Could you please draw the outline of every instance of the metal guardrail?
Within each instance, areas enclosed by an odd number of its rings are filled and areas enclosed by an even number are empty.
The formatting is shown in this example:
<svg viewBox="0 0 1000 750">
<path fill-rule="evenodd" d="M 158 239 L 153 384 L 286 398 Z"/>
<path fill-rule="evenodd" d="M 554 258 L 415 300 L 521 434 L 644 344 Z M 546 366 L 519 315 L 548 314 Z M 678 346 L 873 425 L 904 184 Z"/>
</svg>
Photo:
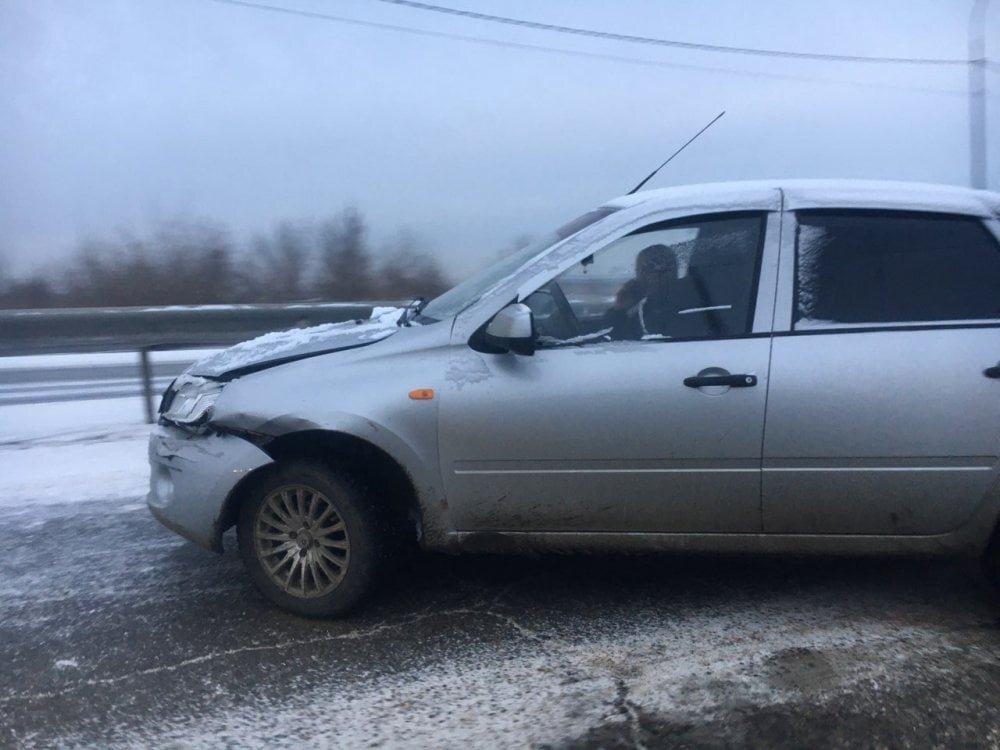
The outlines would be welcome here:
<svg viewBox="0 0 1000 750">
<path fill-rule="evenodd" d="M 103 308 L 0 311 L 0 356 L 63 353 L 134 351 L 158 348 L 186 348 L 204 346 L 226 346 L 273 331 L 369 317 L 374 306 L 381 303 L 207 306 L 148 308 Z"/>
<path fill-rule="evenodd" d="M 273 331 L 369 318 L 374 307 L 383 304 L 394 306 L 399 303 L 326 303 L 322 304 L 243 305 L 148 308 L 104 308 L 0 311 L 0 356 L 49 354 L 136 351 L 139 355 L 139 376 L 142 380 L 147 422 L 154 421 L 153 377 L 149 354 L 153 350 L 227 346 Z"/>
</svg>

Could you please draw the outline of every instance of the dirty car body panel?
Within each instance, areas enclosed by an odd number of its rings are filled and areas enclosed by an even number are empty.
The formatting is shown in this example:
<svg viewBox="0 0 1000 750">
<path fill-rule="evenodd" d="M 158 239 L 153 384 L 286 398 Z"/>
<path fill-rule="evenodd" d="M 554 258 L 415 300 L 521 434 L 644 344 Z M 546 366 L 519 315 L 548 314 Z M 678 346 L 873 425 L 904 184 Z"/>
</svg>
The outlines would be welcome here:
<svg viewBox="0 0 1000 750">
<path fill-rule="evenodd" d="M 272 459 L 252 443 L 233 435 L 223 434 L 195 435 L 167 424 L 159 424 L 152 431 L 149 452 L 151 479 L 148 505 L 152 513 L 160 522 L 198 545 L 221 552 L 222 519 L 220 498 L 226 499 L 242 478 L 254 470 L 271 463 Z"/>
</svg>

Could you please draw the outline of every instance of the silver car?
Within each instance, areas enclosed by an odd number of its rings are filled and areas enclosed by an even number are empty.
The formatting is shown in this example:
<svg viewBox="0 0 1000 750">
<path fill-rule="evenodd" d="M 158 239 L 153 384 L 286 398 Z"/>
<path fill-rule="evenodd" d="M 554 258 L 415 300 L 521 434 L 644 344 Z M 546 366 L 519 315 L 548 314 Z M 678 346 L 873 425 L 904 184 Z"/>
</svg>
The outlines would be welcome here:
<svg viewBox="0 0 1000 750">
<path fill-rule="evenodd" d="M 152 512 L 163 524 L 199 545 L 221 552 L 223 532 L 234 524 L 246 568 L 264 594 L 281 607 L 310 617 L 343 614 L 372 589 L 385 560 L 415 539 L 423 549 L 472 552 L 689 550 L 748 553 L 945 554 L 980 556 L 993 578 L 1000 572 L 1000 193 L 941 186 L 847 181 L 789 181 L 692 186 L 642 192 L 608 202 L 425 304 L 375 311 L 369 320 L 266 335 L 196 363 L 167 390 L 150 444 Z"/>
</svg>

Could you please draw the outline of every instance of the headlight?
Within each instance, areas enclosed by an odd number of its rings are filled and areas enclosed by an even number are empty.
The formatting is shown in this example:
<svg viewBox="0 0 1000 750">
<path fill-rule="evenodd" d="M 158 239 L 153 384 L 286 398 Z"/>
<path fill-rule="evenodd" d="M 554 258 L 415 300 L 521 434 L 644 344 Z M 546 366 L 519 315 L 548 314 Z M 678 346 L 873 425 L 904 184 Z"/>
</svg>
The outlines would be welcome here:
<svg viewBox="0 0 1000 750">
<path fill-rule="evenodd" d="M 205 419 L 223 389 L 223 383 L 196 377 L 182 376 L 175 381 L 166 392 L 160 407 L 160 414 L 167 420 L 182 424 L 193 424 Z"/>
</svg>

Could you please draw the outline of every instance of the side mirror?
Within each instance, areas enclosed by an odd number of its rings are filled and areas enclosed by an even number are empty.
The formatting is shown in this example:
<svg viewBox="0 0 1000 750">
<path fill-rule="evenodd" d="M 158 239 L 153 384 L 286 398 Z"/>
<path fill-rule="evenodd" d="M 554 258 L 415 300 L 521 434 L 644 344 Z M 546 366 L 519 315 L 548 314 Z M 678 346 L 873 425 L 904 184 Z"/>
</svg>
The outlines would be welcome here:
<svg viewBox="0 0 1000 750">
<path fill-rule="evenodd" d="M 487 326 L 485 332 L 485 339 L 487 343 L 500 349 L 524 355 L 533 355 L 535 350 L 533 314 L 531 310 L 527 305 L 520 303 L 515 303 L 507 306 L 497 313 Z"/>
</svg>

